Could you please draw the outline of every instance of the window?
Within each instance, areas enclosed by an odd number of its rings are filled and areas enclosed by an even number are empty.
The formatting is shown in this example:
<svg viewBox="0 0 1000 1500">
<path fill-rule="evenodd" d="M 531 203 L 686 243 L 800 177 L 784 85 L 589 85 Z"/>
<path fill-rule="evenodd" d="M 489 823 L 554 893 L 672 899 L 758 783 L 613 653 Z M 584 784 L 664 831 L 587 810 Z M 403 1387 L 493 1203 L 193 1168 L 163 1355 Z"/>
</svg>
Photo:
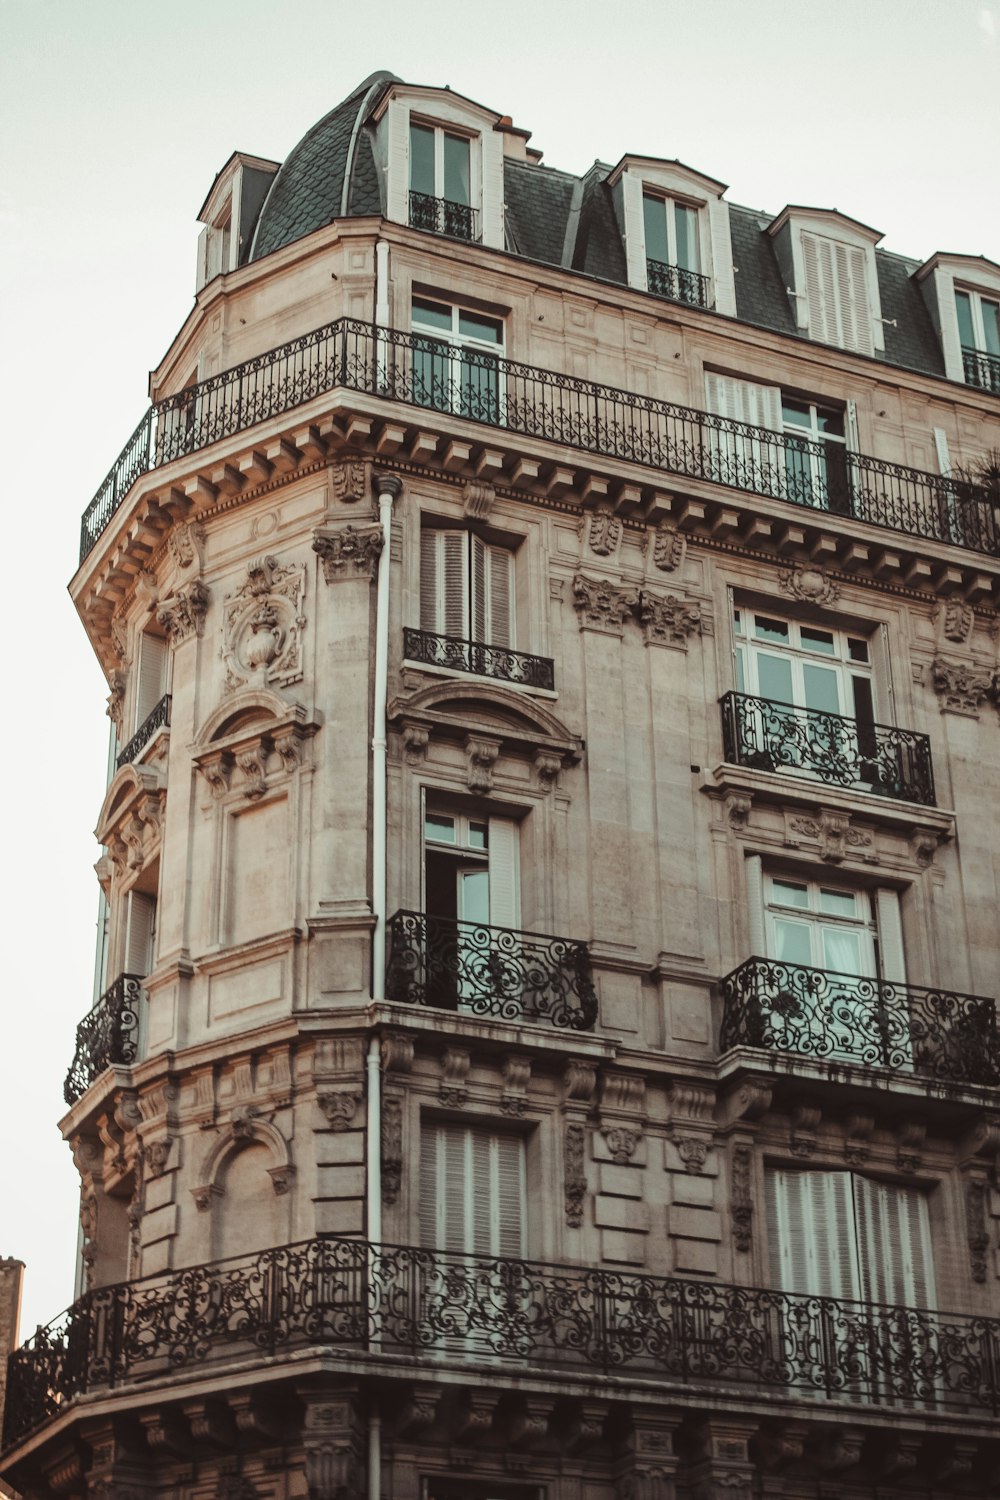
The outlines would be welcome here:
<svg viewBox="0 0 1000 1500">
<path fill-rule="evenodd" d="M 425 1125 L 421 1134 L 420 1189 L 420 1237 L 422 1246 L 465 1255 L 520 1258 L 524 1255 L 525 1191 L 525 1142 L 521 1136 L 481 1128 L 446 1124 Z"/>
<path fill-rule="evenodd" d="M 699 248 L 698 209 L 673 198 L 643 193 L 643 219 L 648 290 L 676 301 L 699 306 L 707 306 L 707 278 L 702 275 Z"/>
<path fill-rule="evenodd" d="M 500 359 L 503 353 L 504 335 L 503 321 L 471 310 L 415 296 L 412 309 L 413 341 L 412 399 L 417 404 L 495 424 L 502 420 L 500 405 Z"/>
<path fill-rule="evenodd" d="M 873 352 L 872 319 L 867 290 L 867 258 L 864 248 L 803 231 L 801 235 L 801 247 L 804 272 L 804 293 L 808 310 L 808 331 L 811 338 L 846 349 L 868 354 Z"/>
<path fill-rule="evenodd" d="M 513 648 L 515 643 L 514 598 L 514 554 L 506 548 L 484 542 L 478 535 L 467 531 L 424 528 L 421 533 L 420 629 L 439 635 L 483 645 Z"/>
<path fill-rule="evenodd" d="M 816 881 L 804 881 L 769 875 L 767 879 L 767 954 L 780 962 L 822 969 L 853 976 L 874 976 L 876 940 L 875 916 L 870 894 Z"/>
<path fill-rule="evenodd" d="M 965 379 L 967 383 L 1000 395 L 1000 301 L 985 296 L 975 291 L 955 288 L 955 300 Z"/>
<path fill-rule="evenodd" d="M 848 474 L 844 411 L 796 398 L 782 391 L 782 427 L 785 434 L 784 475 L 787 496 L 797 503 L 815 505 L 842 514 L 851 514 L 851 498 Z"/>
<path fill-rule="evenodd" d="M 512 819 L 474 817 L 428 807 L 425 817 L 425 913 L 445 921 L 515 928 L 519 926 L 518 825 Z"/>
<path fill-rule="evenodd" d="M 168 661 L 167 642 L 164 638 L 147 631 L 140 635 L 133 712 L 133 731 L 139 730 L 157 706 L 165 693 Z"/>
<path fill-rule="evenodd" d="M 415 227 L 467 240 L 477 239 L 477 216 L 472 205 L 472 143 L 469 137 L 447 131 L 443 128 L 411 121 L 409 139 L 409 223 Z"/>
</svg>

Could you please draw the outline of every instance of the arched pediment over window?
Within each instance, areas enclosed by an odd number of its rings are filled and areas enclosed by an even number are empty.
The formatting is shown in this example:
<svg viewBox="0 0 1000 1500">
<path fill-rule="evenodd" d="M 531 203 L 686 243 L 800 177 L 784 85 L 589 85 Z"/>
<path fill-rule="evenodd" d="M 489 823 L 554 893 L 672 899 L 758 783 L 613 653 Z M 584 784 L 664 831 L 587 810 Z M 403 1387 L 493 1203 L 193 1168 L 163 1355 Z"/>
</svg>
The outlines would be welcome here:
<svg viewBox="0 0 1000 1500">
<path fill-rule="evenodd" d="M 245 732 L 255 727 L 262 728 L 288 716 L 290 705 L 275 693 L 265 689 L 248 689 L 225 699 L 206 719 L 196 739 L 196 748 L 201 749 L 220 740 Z"/>
</svg>

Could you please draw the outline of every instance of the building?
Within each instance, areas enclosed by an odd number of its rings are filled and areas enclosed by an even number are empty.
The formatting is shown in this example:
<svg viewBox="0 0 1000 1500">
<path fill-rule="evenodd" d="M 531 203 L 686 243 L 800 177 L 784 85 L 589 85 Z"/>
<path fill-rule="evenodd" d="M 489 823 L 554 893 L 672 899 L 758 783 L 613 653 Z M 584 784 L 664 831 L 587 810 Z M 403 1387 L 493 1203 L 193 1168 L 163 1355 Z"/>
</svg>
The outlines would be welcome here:
<svg viewBox="0 0 1000 1500">
<path fill-rule="evenodd" d="M 1000 1488 L 998 889 L 1000 496 L 983 457 L 1000 444 L 1000 265 L 944 250 L 922 266 L 878 250 L 879 232 L 836 211 L 790 205 L 774 218 L 729 204 L 723 183 L 679 162 L 636 154 L 577 178 L 543 166 L 525 131 L 468 98 L 376 73 L 306 135 L 284 164 L 233 154 L 204 202 L 195 304 L 151 379 L 152 404 L 85 513 L 73 599 L 107 675 L 118 747 L 97 827 L 107 930 L 96 1003 L 79 1025 L 62 1128 L 80 1170 L 85 1292 L 11 1358 L 2 1475 L 24 1495 L 172 1500 L 684 1500 L 996 1494 Z"/>
</svg>

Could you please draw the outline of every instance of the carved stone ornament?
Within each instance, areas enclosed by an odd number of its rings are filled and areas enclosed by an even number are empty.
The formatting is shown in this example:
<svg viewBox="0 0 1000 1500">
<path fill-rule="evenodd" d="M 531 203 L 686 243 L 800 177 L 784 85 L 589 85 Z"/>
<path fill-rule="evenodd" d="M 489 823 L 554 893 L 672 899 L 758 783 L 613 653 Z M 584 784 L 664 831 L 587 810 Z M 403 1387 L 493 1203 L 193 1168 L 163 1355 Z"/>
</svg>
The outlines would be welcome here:
<svg viewBox="0 0 1000 1500">
<path fill-rule="evenodd" d="M 274 1193 L 279 1196 L 286 1195 L 289 1191 L 296 1170 L 293 1165 L 286 1163 L 267 1169 L 268 1174 L 272 1182 Z"/>
<path fill-rule="evenodd" d="M 166 632 L 172 646 L 177 646 L 192 637 L 200 638 L 203 633 L 210 596 L 207 586 L 198 579 L 177 588 L 173 594 L 159 604 L 156 611 L 157 620 Z"/>
<path fill-rule="evenodd" d="M 110 631 L 112 647 L 118 659 L 123 665 L 127 664 L 128 656 L 128 637 L 126 624 L 123 619 L 118 618 L 112 621 Z"/>
<path fill-rule="evenodd" d="M 376 524 L 359 529 L 350 524 L 341 527 L 317 529 L 313 536 L 313 549 L 320 558 L 326 583 L 331 584 L 340 579 L 352 577 L 364 577 L 371 581 L 376 577 L 379 559 L 383 550 L 384 538 L 382 528 Z"/>
<path fill-rule="evenodd" d="M 613 508 L 608 502 L 598 506 L 588 519 L 588 543 L 591 551 L 597 555 L 606 557 L 616 552 L 621 542 L 624 530 L 622 521 L 614 512 Z"/>
<path fill-rule="evenodd" d="M 302 677 L 301 634 L 305 621 L 301 613 L 305 584 L 304 567 L 281 567 L 273 556 L 267 555 L 250 561 L 245 581 L 235 593 L 226 596 L 224 607 L 222 659 L 226 665 L 225 691 L 232 692 L 250 683 L 286 686 Z"/>
<path fill-rule="evenodd" d="M 963 601 L 956 599 L 949 599 L 943 606 L 940 612 L 942 634 L 946 640 L 961 644 L 967 643 L 971 636 L 975 621 L 975 613 L 972 607 Z"/>
<path fill-rule="evenodd" d="M 498 758 L 501 746 L 500 740 L 477 735 L 470 735 L 466 738 L 465 745 L 467 760 L 467 785 L 472 792 L 489 793 L 493 787 L 493 769 Z"/>
<path fill-rule="evenodd" d="M 580 629 L 590 628 L 621 635 L 626 617 L 639 605 L 639 593 L 635 588 L 620 587 L 603 580 L 589 578 L 581 574 L 576 576 L 573 583 L 574 605 L 580 617 Z"/>
<path fill-rule="evenodd" d="M 564 1182 L 566 1223 L 569 1227 L 580 1228 L 583 1222 L 583 1209 L 586 1190 L 585 1167 L 585 1126 L 577 1122 L 566 1123 L 564 1135 Z"/>
<path fill-rule="evenodd" d="M 986 1253 L 989 1247 L 989 1236 L 987 1226 L 987 1183 L 979 1177 L 969 1177 L 966 1183 L 965 1201 L 967 1236 L 972 1280 L 983 1284 L 987 1279 L 987 1264 Z"/>
<path fill-rule="evenodd" d="M 641 1130 L 618 1125 L 602 1127 L 602 1133 L 613 1163 L 624 1165 L 630 1161 L 642 1136 Z"/>
<path fill-rule="evenodd" d="M 679 1156 L 684 1164 L 686 1172 L 693 1174 L 700 1174 L 704 1168 L 709 1147 L 709 1142 L 699 1137 L 678 1137 L 675 1142 Z"/>
<path fill-rule="evenodd" d="M 531 1060 L 529 1056 L 511 1053 L 504 1059 L 502 1071 L 503 1081 L 501 1097 L 501 1109 L 503 1113 L 517 1117 L 523 1116 L 527 1105 L 526 1092 L 531 1076 Z"/>
<path fill-rule="evenodd" d="M 897 1132 L 897 1149 L 896 1162 L 900 1170 L 907 1173 L 914 1173 L 919 1169 L 922 1159 L 922 1150 L 927 1130 L 926 1124 L 919 1121 L 909 1121 L 901 1123 Z"/>
<path fill-rule="evenodd" d="M 400 1191 L 402 1164 L 402 1100 L 397 1094 L 383 1093 L 381 1113 L 381 1158 L 382 1196 L 384 1203 L 391 1205 L 396 1202 Z"/>
<path fill-rule="evenodd" d="M 449 1047 L 444 1050 L 442 1061 L 442 1077 L 439 1084 L 438 1098 L 445 1107 L 454 1108 L 463 1108 L 468 1098 L 467 1083 L 471 1060 L 469 1050 Z"/>
<path fill-rule="evenodd" d="M 463 486 L 464 512 L 469 519 L 483 520 L 488 517 L 495 501 L 495 487 L 486 481 L 476 480 L 467 480 Z"/>
<path fill-rule="evenodd" d="M 980 704 L 988 697 L 996 692 L 996 675 L 983 667 L 948 661 L 938 657 L 932 664 L 932 677 L 934 689 L 941 699 L 941 712 L 953 712 L 978 718 Z"/>
<path fill-rule="evenodd" d="M 200 566 L 205 535 L 205 527 L 197 522 L 179 521 L 167 532 L 167 543 L 169 554 L 178 569 L 185 570 L 197 562 Z"/>
<path fill-rule="evenodd" d="M 406 760 L 411 765 L 418 765 L 425 759 L 430 737 L 430 725 L 413 720 L 403 719 L 400 726 Z"/>
<path fill-rule="evenodd" d="M 145 1144 L 144 1150 L 147 1173 L 152 1178 L 159 1177 L 166 1169 L 170 1156 L 173 1143 L 172 1139 L 169 1135 Z"/>
<path fill-rule="evenodd" d="M 204 777 L 213 799 L 220 800 L 232 790 L 252 801 L 257 800 L 265 794 L 269 776 L 290 775 L 306 764 L 308 759 L 307 742 L 317 730 L 318 722 L 308 719 L 302 706 L 294 705 L 279 718 L 249 727 L 194 753 L 194 763 Z"/>
<path fill-rule="evenodd" d="M 123 721 L 123 709 L 126 686 L 126 675 L 120 670 L 116 669 L 111 672 L 109 679 L 110 692 L 107 701 L 107 714 L 114 726 L 117 738 L 120 743 L 123 737 L 122 731 Z"/>
<path fill-rule="evenodd" d="M 682 566 L 686 555 L 687 542 L 684 533 L 678 530 L 676 526 L 665 520 L 659 524 L 654 536 L 652 557 L 654 565 L 659 571 L 668 572 L 675 571 Z"/>
<path fill-rule="evenodd" d="M 800 564 L 779 573 L 779 588 L 791 598 L 819 605 L 833 604 L 839 598 L 840 588 L 836 581 L 828 575 L 823 568 L 814 564 Z"/>
<path fill-rule="evenodd" d="M 732 1156 L 730 1210 L 733 1229 L 733 1241 L 736 1249 L 743 1253 L 749 1252 L 752 1245 L 752 1218 L 753 1214 L 752 1175 L 752 1150 L 747 1144 L 738 1144 L 734 1147 Z"/>
<path fill-rule="evenodd" d="M 331 486 L 334 499 L 342 503 L 355 503 L 365 497 L 367 487 L 365 465 L 361 459 L 346 459 L 332 465 L 330 470 Z"/>
<path fill-rule="evenodd" d="M 821 857 L 831 863 L 839 863 L 848 857 L 862 858 L 870 862 L 876 857 L 874 838 L 870 832 L 852 827 L 849 814 L 822 809 L 818 818 L 801 815 L 789 815 L 786 822 L 786 844 L 793 847 L 803 839 L 819 843 Z"/>
<path fill-rule="evenodd" d="M 790 1146 L 794 1155 L 801 1157 L 811 1156 L 817 1148 L 817 1132 L 822 1112 L 820 1107 L 808 1105 L 800 1105 L 793 1110 L 790 1137 Z"/>
<path fill-rule="evenodd" d="M 845 1158 L 851 1167 L 861 1167 L 868 1161 L 871 1138 L 874 1131 L 875 1121 L 874 1116 L 858 1113 L 852 1113 L 847 1117 L 845 1133 L 844 1150 Z"/>
<path fill-rule="evenodd" d="M 640 597 L 639 614 L 646 643 L 673 646 L 686 649 L 690 635 L 702 632 L 702 619 L 700 607 L 697 603 L 683 600 L 672 595 L 664 597 L 643 591 Z"/>
<path fill-rule="evenodd" d="M 361 1096 L 360 1090 L 331 1090 L 317 1094 L 317 1102 L 333 1131 L 338 1132 L 346 1130 L 354 1119 Z"/>
<path fill-rule="evenodd" d="M 564 1101 L 576 1103 L 586 1106 L 591 1104 L 595 1098 L 597 1086 L 597 1074 L 596 1065 L 588 1060 L 572 1058 L 567 1061 L 564 1073 Z"/>
</svg>

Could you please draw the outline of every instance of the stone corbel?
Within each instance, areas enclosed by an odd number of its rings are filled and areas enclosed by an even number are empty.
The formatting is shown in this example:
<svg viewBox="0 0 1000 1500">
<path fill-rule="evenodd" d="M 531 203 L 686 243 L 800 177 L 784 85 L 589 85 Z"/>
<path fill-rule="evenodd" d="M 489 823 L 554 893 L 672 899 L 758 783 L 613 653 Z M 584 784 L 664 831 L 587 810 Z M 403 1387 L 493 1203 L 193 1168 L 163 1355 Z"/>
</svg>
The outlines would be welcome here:
<svg viewBox="0 0 1000 1500">
<path fill-rule="evenodd" d="M 419 765 L 426 757 L 430 734 L 430 725 L 428 721 L 404 717 L 400 722 L 400 728 L 406 761 L 413 766 Z"/>
<path fill-rule="evenodd" d="M 817 1132 L 822 1114 L 821 1107 L 803 1104 L 793 1108 L 790 1135 L 790 1147 L 793 1154 L 800 1157 L 813 1156 L 817 1146 Z"/>
<path fill-rule="evenodd" d="M 755 1124 L 770 1110 L 772 1102 L 772 1087 L 760 1079 L 752 1078 L 745 1080 L 725 1098 L 720 1124 L 730 1127 L 739 1122 Z"/>
<path fill-rule="evenodd" d="M 208 785 L 211 796 L 216 800 L 220 800 L 229 791 L 233 764 L 233 757 L 230 751 L 217 750 L 206 752 L 198 757 L 198 766 Z"/>
<path fill-rule="evenodd" d="M 388 1032 L 383 1035 L 380 1046 L 381 1071 L 387 1076 L 394 1073 L 403 1075 L 411 1073 L 414 1057 L 414 1043 L 412 1037 L 403 1032 Z"/>
<path fill-rule="evenodd" d="M 123 709 L 127 678 L 125 673 L 117 668 L 110 673 L 109 680 L 110 692 L 107 701 L 107 714 L 115 728 L 117 738 L 120 744 L 122 737 Z"/>
<path fill-rule="evenodd" d="M 996 692 L 996 673 L 979 664 L 950 661 L 938 656 L 932 664 L 932 676 L 933 686 L 941 701 L 941 712 L 951 712 L 978 719 L 980 706 L 987 697 Z"/>
<path fill-rule="evenodd" d="M 583 1107 L 585 1111 L 592 1105 L 596 1096 L 597 1082 L 597 1073 L 596 1064 L 588 1060 L 572 1058 L 566 1062 L 563 1078 L 563 1096 L 564 1104 L 575 1104 Z"/>
<path fill-rule="evenodd" d="M 368 488 L 365 462 L 359 459 L 345 459 L 330 465 L 330 473 L 331 489 L 334 500 L 340 503 L 354 504 L 365 497 Z"/>
<path fill-rule="evenodd" d="M 275 1195 L 281 1196 L 288 1193 L 296 1172 L 295 1166 L 290 1163 L 284 1163 L 267 1169 L 268 1175 L 271 1179 Z"/>
<path fill-rule="evenodd" d="M 262 742 L 238 750 L 234 758 L 243 778 L 242 788 L 243 794 L 248 800 L 255 801 L 262 797 L 266 789 L 267 763 L 267 752 Z"/>
<path fill-rule="evenodd" d="M 339 1390 L 328 1395 L 304 1389 L 302 1394 L 306 1404 L 302 1436 L 305 1461 L 305 1476 L 310 1500 L 362 1500 L 362 1432 L 355 1399 L 352 1393 Z"/>
<path fill-rule="evenodd" d="M 897 1151 L 896 1162 L 900 1170 L 907 1173 L 915 1173 L 922 1163 L 922 1149 L 927 1131 L 927 1124 L 921 1121 L 910 1120 L 902 1122 L 897 1128 Z"/>
<path fill-rule="evenodd" d="M 197 1209 L 201 1212 L 206 1212 L 211 1209 L 215 1198 L 223 1197 L 223 1189 L 218 1185 L 213 1183 L 200 1185 L 191 1190 L 192 1196 Z"/>
<path fill-rule="evenodd" d="M 442 1076 L 439 1083 L 438 1098 L 442 1105 L 449 1108 L 463 1108 L 468 1098 L 467 1082 L 470 1069 L 471 1058 L 468 1050 L 454 1047 L 446 1047 L 442 1059 Z"/>
<path fill-rule="evenodd" d="M 617 586 L 603 579 L 593 579 L 579 573 L 573 581 L 574 604 L 579 616 L 580 630 L 591 629 L 621 636 L 625 619 L 639 605 L 639 592 L 634 588 Z"/>
<path fill-rule="evenodd" d="M 873 1114 L 851 1113 L 847 1118 L 845 1130 L 844 1151 L 845 1158 L 849 1165 L 856 1168 L 864 1166 L 868 1159 L 871 1139 L 874 1133 L 875 1121 Z"/>
<path fill-rule="evenodd" d="M 544 792 L 550 792 L 556 787 L 564 759 L 562 754 L 550 752 L 539 748 L 535 753 L 533 762 L 537 786 Z"/>
<path fill-rule="evenodd" d="M 479 735 L 470 734 L 466 737 L 465 746 L 467 761 L 467 785 L 472 792 L 489 793 L 493 787 L 493 771 L 500 752 L 502 740 Z"/>
<path fill-rule="evenodd" d="M 501 1094 L 501 1112 L 511 1116 L 520 1117 L 524 1115 L 527 1104 L 527 1091 L 531 1076 L 531 1060 L 528 1055 L 511 1053 L 504 1059 L 502 1071 L 503 1082 Z"/>
<path fill-rule="evenodd" d="M 360 528 L 348 524 L 337 528 L 319 528 L 313 534 L 313 549 L 320 558 L 326 583 L 331 584 L 340 579 L 362 576 L 373 582 L 377 574 L 378 566 L 384 543 L 382 528 L 376 525 Z"/>
<path fill-rule="evenodd" d="M 484 520 L 489 516 L 495 501 L 496 493 L 493 484 L 480 480 L 466 480 L 463 487 L 464 514 L 471 520 Z"/>
<path fill-rule="evenodd" d="M 701 634 L 703 628 L 701 610 L 698 603 L 681 599 L 673 595 L 661 596 L 644 591 L 640 594 L 639 617 L 646 645 L 667 646 L 686 651 L 690 636 L 696 633 Z"/>
<path fill-rule="evenodd" d="M 1000 1186 L 1000 1116 L 988 1116 L 980 1120 L 964 1137 L 958 1149 L 958 1160 L 963 1167 L 970 1165 L 977 1160 L 995 1164 L 997 1181 Z"/>
<path fill-rule="evenodd" d="M 167 547 L 175 566 L 183 572 L 195 564 L 201 569 L 205 536 L 205 528 L 201 523 L 181 520 L 174 523 L 167 534 Z"/>
<path fill-rule="evenodd" d="M 179 587 L 172 596 L 161 602 L 156 610 L 157 620 L 166 632 L 172 646 L 176 647 L 192 637 L 200 638 L 203 634 L 210 596 L 207 586 L 198 579 Z"/>
</svg>

